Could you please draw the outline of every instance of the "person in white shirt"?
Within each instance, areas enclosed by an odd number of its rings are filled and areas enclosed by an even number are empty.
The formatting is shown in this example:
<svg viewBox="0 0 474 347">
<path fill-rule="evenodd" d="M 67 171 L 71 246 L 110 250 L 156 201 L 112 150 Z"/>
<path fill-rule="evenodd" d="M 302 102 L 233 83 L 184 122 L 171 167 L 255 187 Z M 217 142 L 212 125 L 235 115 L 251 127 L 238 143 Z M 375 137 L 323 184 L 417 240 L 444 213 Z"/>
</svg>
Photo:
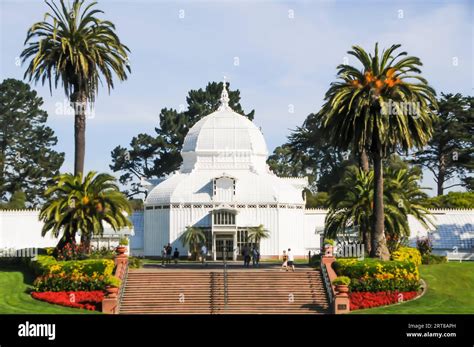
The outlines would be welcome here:
<svg viewBox="0 0 474 347">
<path fill-rule="evenodd" d="M 294 261 L 294 257 L 292 253 L 290 248 L 289 248 L 287 253 L 288 259 L 288 267 L 292 269 L 293 273 L 295 270 Z"/>
<path fill-rule="evenodd" d="M 204 243 L 201 248 L 201 259 L 202 265 L 206 265 L 207 266 L 206 260 L 208 251 L 206 246 L 205 245 Z"/>
</svg>

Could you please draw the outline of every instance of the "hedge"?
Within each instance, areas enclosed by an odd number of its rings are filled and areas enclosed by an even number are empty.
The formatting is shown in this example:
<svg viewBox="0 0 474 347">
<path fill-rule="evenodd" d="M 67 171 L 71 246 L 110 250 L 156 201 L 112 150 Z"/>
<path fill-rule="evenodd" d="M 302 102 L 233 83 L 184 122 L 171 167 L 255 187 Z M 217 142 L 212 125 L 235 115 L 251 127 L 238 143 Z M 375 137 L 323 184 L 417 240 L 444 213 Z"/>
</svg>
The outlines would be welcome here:
<svg viewBox="0 0 474 347">
<path fill-rule="evenodd" d="M 424 254 L 422 258 L 422 264 L 430 265 L 433 264 L 439 264 L 446 263 L 447 261 L 447 257 L 445 256 L 441 256 L 433 254 Z"/>
<path fill-rule="evenodd" d="M 30 263 L 34 271 L 37 275 L 58 274 L 64 273 L 68 275 L 73 274 L 91 276 L 95 274 L 108 277 L 112 274 L 114 267 L 114 261 L 109 259 L 91 259 L 81 260 L 61 261 L 57 261 L 54 257 L 45 255 L 40 255 Z"/>
<path fill-rule="evenodd" d="M 349 287 L 351 292 L 371 292 L 394 291 L 406 292 L 407 291 L 416 291 L 420 288 L 418 267 L 412 261 L 382 261 L 375 259 L 365 259 L 361 261 L 354 259 L 339 259 L 332 265 L 338 276 L 346 276 L 352 279 Z"/>
</svg>

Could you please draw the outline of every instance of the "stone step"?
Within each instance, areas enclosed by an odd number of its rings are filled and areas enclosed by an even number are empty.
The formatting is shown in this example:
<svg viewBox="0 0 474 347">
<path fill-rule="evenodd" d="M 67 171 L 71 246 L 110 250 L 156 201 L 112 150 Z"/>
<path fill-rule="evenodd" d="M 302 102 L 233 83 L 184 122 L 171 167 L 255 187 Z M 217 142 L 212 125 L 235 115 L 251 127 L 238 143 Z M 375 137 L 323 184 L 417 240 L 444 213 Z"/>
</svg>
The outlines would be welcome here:
<svg viewBox="0 0 474 347">
<path fill-rule="evenodd" d="M 317 271 L 282 272 L 278 271 L 233 271 L 228 273 L 227 282 L 228 287 L 227 298 L 227 305 L 225 305 L 224 289 L 224 276 L 222 272 L 206 271 L 184 271 L 130 270 L 125 285 L 125 291 L 121 303 L 120 312 L 130 314 L 136 313 L 155 314 L 310 314 L 328 313 L 328 303 L 321 278 L 321 274 Z M 184 302 L 179 302 L 180 294 L 184 294 Z M 290 293 L 292 297 L 292 302 L 288 302 Z"/>
</svg>

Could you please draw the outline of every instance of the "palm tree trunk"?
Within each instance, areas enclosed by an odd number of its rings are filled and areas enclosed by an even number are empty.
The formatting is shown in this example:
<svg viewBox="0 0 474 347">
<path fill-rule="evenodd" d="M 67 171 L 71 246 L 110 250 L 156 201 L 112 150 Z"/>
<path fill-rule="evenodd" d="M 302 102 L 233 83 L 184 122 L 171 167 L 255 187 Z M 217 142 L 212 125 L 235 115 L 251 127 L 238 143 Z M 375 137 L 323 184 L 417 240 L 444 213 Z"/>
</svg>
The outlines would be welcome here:
<svg viewBox="0 0 474 347">
<path fill-rule="evenodd" d="M 74 132 L 75 146 L 75 155 L 74 170 L 74 174 L 77 175 L 84 172 L 85 150 L 85 140 L 86 120 L 86 116 L 85 114 L 87 99 L 84 93 L 79 90 L 72 95 L 71 99 L 75 112 Z"/>
<path fill-rule="evenodd" d="M 371 253 L 371 235 L 370 230 L 371 229 L 367 228 L 363 231 L 362 235 L 364 247 L 366 252 L 369 254 Z"/>
<path fill-rule="evenodd" d="M 365 148 L 361 150 L 359 154 L 359 167 L 366 173 L 370 172 L 369 171 L 369 157 L 368 157 L 366 149 Z"/>
<path fill-rule="evenodd" d="M 373 230 L 372 240 L 371 257 L 377 257 L 383 260 L 387 260 L 391 257 L 387 247 L 384 229 L 384 203 L 383 199 L 384 195 L 383 190 L 383 167 L 381 151 L 378 149 L 373 152 L 374 174 L 374 204 L 373 219 L 372 232 Z"/>
</svg>

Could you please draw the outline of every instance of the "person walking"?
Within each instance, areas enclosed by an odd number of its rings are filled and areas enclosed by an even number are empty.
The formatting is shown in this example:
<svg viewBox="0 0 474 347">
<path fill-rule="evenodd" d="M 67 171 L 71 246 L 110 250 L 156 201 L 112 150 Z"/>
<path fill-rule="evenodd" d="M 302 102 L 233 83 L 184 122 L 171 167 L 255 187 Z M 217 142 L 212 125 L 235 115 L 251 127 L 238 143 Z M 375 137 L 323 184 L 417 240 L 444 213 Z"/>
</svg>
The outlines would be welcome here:
<svg viewBox="0 0 474 347">
<path fill-rule="evenodd" d="M 201 261 L 203 266 L 207 266 L 206 260 L 208 251 L 206 246 L 204 243 L 201 248 Z"/>
<path fill-rule="evenodd" d="M 167 248 L 164 244 L 162 251 L 161 252 L 161 260 L 162 258 L 161 266 L 164 267 L 165 267 L 166 256 L 166 252 Z"/>
<path fill-rule="evenodd" d="M 281 272 L 284 268 L 287 272 L 288 270 L 288 257 L 286 253 L 286 250 L 283 250 L 282 261 L 283 261 L 282 266 L 280 270 Z"/>
<path fill-rule="evenodd" d="M 287 253 L 288 259 L 288 267 L 292 269 L 293 273 L 295 271 L 294 260 L 294 258 L 293 253 L 292 253 L 290 248 L 289 248 Z"/>
<path fill-rule="evenodd" d="M 173 254 L 174 263 L 177 264 L 178 264 L 179 256 L 180 254 L 177 248 L 175 248 L 175 250 Z"/>
<path fill-rule="evenodd" d="M 248 245 L 245 245 L 242 252 L 243 257 L 244 261 L 244 267 L 249 267 L 250 263 L 250 251 Z"/>
<path fill-rule="evenodd" d="M 252 251 L 252 262 L 254 267 L 258 267 L 259 266 L 260 254 L 257 248 L 255 246 Z"/>
</svg>

